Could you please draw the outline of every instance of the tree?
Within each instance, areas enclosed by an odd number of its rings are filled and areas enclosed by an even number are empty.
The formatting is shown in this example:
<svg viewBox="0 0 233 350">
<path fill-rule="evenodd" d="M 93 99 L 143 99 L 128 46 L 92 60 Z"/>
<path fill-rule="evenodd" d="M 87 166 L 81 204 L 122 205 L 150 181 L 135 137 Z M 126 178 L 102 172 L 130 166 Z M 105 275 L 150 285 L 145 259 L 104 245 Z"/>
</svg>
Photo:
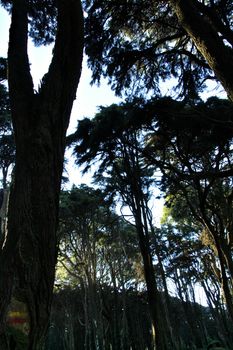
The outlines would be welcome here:
<svg viewBox="0 0 233 350">
<path fill-rule="evenodd" d="M 171 340 L 167 333 L 167 329 L 166 320 L 162 319 L 161 315 L 163 308 L 160 298 L 153 263 L 153 257 L 151 251 L 149 234 L 150 228 L 150 223 L 148 217 L 149 207 L 148 203 L 150 196 L 150 189 L 152 170 L 143 161 L 143 157 L 139 150 L 141 138 L 140 132 L 131 126 L 126 129 L 126 124 L 130 125 L 130 117 L 134 118 L 141 113 L 141 108 L 136 105 L 134 109 L 131 103 L 120 106 L 113 105 L 107 108 L 102 107 L 101 110 L 92 121 L 87 118 L 80 122 L 77 131 L 72 137 L 77 140 L 77 145 L 74 147 L 78 165 L 86 164 L 86 170 L 94 160 L 100 160 L 100 165 L 96 173 L 96 180 L 100 179 L 100 184 L 105 182 L 106 189 L 110 194 L 114 195 L 118 193 L 122 199 L 124 204 L 128 206 L 132 212 L 138 237 L 139 245 L 143 261 L 144 275 L 146 283 L 148 299 L 153 327 L 155 332 L 155 341 L 158 349 L 167 349 Z"/>
<path fill-rule="evenodd" d="M 85 349 L 106 349 L 110 347 L 114 349 L 126 349 L 138 342 L 145 343 L 145 333 L 149 334 L 148 321 L 148 312 L 146 312 L 146 326 L 141 330 L 133 315 L 138 309 L 134 311 L 129 309 L 131 291 L 136 296 L 140 289 L 138 285 L 142 285 L 144 280 L 140 278 L 141 259 L 138 247 L 137 236 L 134 226 L 124 220 L 114 212 L 114 207 L 105 192 L 82 185 L 78 188 L 74 187 L 69 191 L 62 192 L 61 198 L 60 225 L 59 231 L 61 236 L 56 285 L 61 289 L 71 288 L 71 294 L 76 291 L 80 292 L 78 297 L 81 309 L 76 317 L 71 317 L 73 307 L 66 306 L 67 310 L 67 325 L 66 338 L 76 338 L 77 322 L 78 318 L 83 328 L 83 342 Z M 66 278 L 60 278 L 66 269 Z M 67 300 L 68 305 L 73 301 Z M 68 349 L 73 348 L 69 345 Z"/>
<path fill-rule="evenodd" d="M 56 261 L 57 257 L 57 233 L 59 196 L 65 145 L 65 136 L 72 106 L 80 76 L 81 69 L 83 42 L 83 24 L 82 9 L 80 1 L 49 0 L 41 1 L 15 0 L 0 2 L 11 11 L 11 21 L 8 56 L 8 78 L 12 118 L 15 137 L 16 151 L 16 159 L 14 177 L 10 195 L 8 219 L 8 230 L 5 241 L 0 254 L 0 319 L 1 349 L 7 349 L 4 333 L 6 312 L 11 299 L 12 293 L 26 304 L 30 318 L 29 349 L 42 349 L 44 338 L 48 325 L 52 296 Z M 38 92 L 34 90 L 27 53 L 27 41 L 29 33 L 28 24 L 36 42 L 46 43 L 52 41 L 54 30 L 56 34 L 53 56 L 48 72 L 44 77 Z"/>
<path fill-rule="evenodd" d="M 233 76 L 231 75 L 232 71 L 233 45 L 233 30 L 231 21 L 229 16 L 233 10 L 231 1 L 207 1 L 206 5 L 202 2 L 190 0 L 187 1 L 183 0 L 169 0 L 172 8 L 176 14 L 180 24 L 185 30 L 218 79 L 222 84 L 231 100 L 233 101 Z"/>
<path fill-rule="evenodd" d="M 9 194 L 9 187 L 8 183 L 9 179 L 10 171 L 15 161 L 15 146 L 12 125 L 10 118 L 10 112 L 9 95 L 6 88 L 3 84 L 0 84 L 0 163 L 1 179 L 2 185 L 0 191 L 0 216 L 1 220 L 0 229 L 0 241 L 3 242 L 4 240 L 6 227 L 7 217 L 7 210 Z M 0 246 L 2 246 L 1 242 Z"/>
<path fill-rule="evenodd" d="M 141 99 L 136 99 L 132 102 L 106 108 L 102 108 L 93 120 L 85 119 L 80 122 L 76 133 L 69 138 L 71 142 L 77 140 L 76 155 L 79 164 L 86 164 L 85 170 L 98 159 L 97 183 L 106 185 L 106 189 L 113 195 L 117 192 L 132 211 L 139 238 L 142 255 L 151 256 L 151 246 L 148 237 L 149 229 L 154 232 L 151 222 L 151 215 L 148 207 L 149 189 L 159 168 L 163 176 L 161 186 L 167 197 L 168 204 L 175 205 L 173 212 L 180 220 L 188 217 L 198 228 L 198 234 L 206 232 L 213 245 L 208 244 L 206 256 L 213 256 L 216 264 L 223 271 L 217 284 L 217 292 L 222 285 L 226 299 L 226 303 L 231 317 L 231 287 L 232 283 L 230 279 L 232 259 L 230 254 L 231 246 L 232 202 L 231 190 L 232 184 L 232 102 L 211 97 L 205 104 L 201 101 L 194 105 L 187 102 L 175 101 L 169 98 L 155 98 L 146 102 Z M 189 255 L 188 260 L 190 264 L 183 269 L 177 265 L 174 269 L 174 278 L 181 299 L 185 303 L 195 302 L 194 284 L 193 279 L 197 278 L 198 273 L 190 265 L 194 262 L 198 265 L 193 257 Z M 197 328 L 192 321 L 192 313 L 197 311 L 196 305 L 190 309 L 184 303 L 193 334 L 193 340 L 200 343 L 205 341 L 205 335 L 198 332 L 199 341 L 195 335 Z M 152 247 L 158 251 L 157 256 L 161 260 L 156 234 Z M 145 276 L 148 271 L 153 275 L 154 265 L 151 270 L 144 259 Z M 177 261 L 182 265 L 182 255 Z M 159 320 L 154 313 L 154 323 Z M 161 261 L 160 276 L 163 269 Z M 187 247 L 182 245 L 187 252 Z M 192 243 L 188 241 L 187 246 Z M 183 230 L 182 235 L 186 236 Z"/>
<path fill-rule="evenodd" d="M 232 13 L 233 9 L 231 0 L 221 0 L 205 1 L 195 0 L 139 1 L 135 2 L 121 1 L 111 1 L 93 0 L 86 2 L 85 8 L 88 14 L 86 21 L 86 52 L 89 58 L 89 64 L 93 72 L 93 79 L 98 81 L 101 75 L 108 77 L 116 93 L 121 94 L 124 87 L 131 97 L 133 92 L 141 93 L 150 90 L 154 93 L 159 91 L 159 85 L 161 81 L 168 80 L 172 77 L 176 78 L 175 88 L 180 90 L 180 97 L 198 99 L 198 94 L 205 86 L 206 79 L 217 80 L 221 82 L 231 100 L 233 100 L 232 75 L 233 50 Z"/>
<path fill-rule="evenodd" d="M 9 171 L 10 166 L 14 164 L 15 158 L 15 149 L 13 131 L 12 127 L 10 107 L 9 94 L 5 85 L 4 84 L 4 80 L 6 80 L 6 61 L 0 57 L 0 136 L 0 166 L 2 174 L 2 186 L 5 190 L 7 186 L 7 179 Z"/>
<path fill-rule="evenodd" d="M 187 331 L 189 334 L 189 340 L 198 347 L 207 343 L 207 339 L 213 337 L 212 327 L 203 321 L 203 315 L 199 315 L 200 307 L 197 302 L 198 302 L 200 288 L 203 288 L 209 308 L 213 322 L 217 325 L 217 330 L 214 331 L 220 340 L 229 346 L 232 342 L 231 322 L 225 308 L 224 302 L 221 296 L 221 286 L 215 271 L 217 264 L 211 249 L 202 238 L 202 232 L 203 228 L 201 224 L 194 220 L 187 208 L 185 198 L 179 198 L 176 205 L 165 209 L 161 229 L 161 233 L 162 239 L 166 241 L 166 245 L 163 245 L 164 251 L 164 264 L 167 277 L 174 284 L 174 288 L 180 300 L 184 312 L 187 325 Z"/>
<path fill-rule="evenodd" d="M 151 157 L 150 162 L 158 165 L 163 174 L 162 189 L 166 192 L 168 205 L 175 205 L 173 212 L 178 216 L 185 217 L 188 209 L 193 222 L 198 222 L 202 226 L 203 236 L 217 258 L 220 270 L 219 281 L 222 287 L 231 319 L 233 314 L 232 303 L 232 257 L 231 253 L 232 245 L 231 233 L 232 221 L 232 156 L 231 151 L 232 139 L 231 122 L 228 127 L 224 124 L 224 134 L 218 122 L 225 120 L 231 120 L 232 106 L 228 101 L 222 101 L 212 97 L 204 104 L 197 104 L 194 109 L 189 106 L 178 103 L 173 105 L 173 112 L 165 111 L 167 119 L 158 113 L 155 132 L 151 134 L 151 138 L 147 147 L 148 153 Z"/>
</svg>

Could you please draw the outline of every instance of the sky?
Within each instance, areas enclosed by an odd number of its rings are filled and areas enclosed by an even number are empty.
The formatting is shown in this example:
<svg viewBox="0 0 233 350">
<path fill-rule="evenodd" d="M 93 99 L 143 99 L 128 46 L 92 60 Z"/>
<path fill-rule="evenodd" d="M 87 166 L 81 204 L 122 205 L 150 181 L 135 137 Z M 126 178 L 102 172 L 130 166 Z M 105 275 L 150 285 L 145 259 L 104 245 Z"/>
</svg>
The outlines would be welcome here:
<svg viewBox="0 0 233 350">
<path fill-rule="evenodd" d="M 113 103 L 118 103 L 122 100 L 115 96 L 114 92 L 110 88 L 106 81 L 102 79 L 100 86 L 94 85 L 90 86 L 91 78 L 91 72 L 88 68 L 86 59 L 84 56 L 82 73 L 73 107 L 70 121 L 70 125 L 68 129 L 68 134 L 74 132 L 77 125 L 77 122 L 85 117 L 92 118 L 98 110 L 98 106 L 107 106 Z M 53 46 L 43 47 L 36 48 L 29 39 L 28 47 L 29 59 L 31 66 L 31 73 L 33 78 L 35 91 L 37 89 L 43 76 L 47 71 L 50 63 Z M 91 186 L 91 173 L 82 176 L 79 168 L 74 163 L 74 159 L 71 158 L 71 151 L 67 151 L 66 156 L 69 160 L 67 167 L 70 185 L 74 184 L 78 186 L 79 184 L 84 183 Z M 8 41 L 8 35 L 10 23 L 10 19 L 5 10 L 0 7 L 0 57 L 7 57 Z M 159 227 L 161 218 L 163 211 L 163 206 L 164 200 L 154 200 L 152 209 L 155 219 L 155 224 Z M 225 99 L 226 95 L 221 87 L 216 88 L 216 83 L 211 83 L 209 86 L 209 92 L 202 95 L 204 100 L 210 96 L 217 95 Z M 197 295 L 198 301 L 204 305 L 206 305 L 205 297 L 201 288 L 197 288 Z M 169 95 L 171 91 L 169 84 L 163 86 L 163 95 Z M 124 215 L 130 215 L 130 211 L 123 210 Z M 157 190 L 155 196 L 159 194 Z M 118 211 L 120 214 L 120 205 Z"/>
<path fill-rule="evenodd" d="M 122 100 L 115 96 L 113 91 L 111 90 L 106 81 L 102 80 L 100 86 L 90 85 L 91 77 L 91 72 L 87 66 L 86 58 L 84 57 L 82 73 L 76 96 L 76 99 L 73 106 L 68 133 L 74 132 L 77 125 L 77 121 L 85 117 L 92 118 L 98 110 L 98 106 L 107 106 L 113 103 L 118 103 Z M 29 59 L 31 66 L 31 73 L 33 78 L 35 91 L 36 90 L 43 76 L 47 71 L 49 66 L 52 50 L 52 46 L 35 48 L 30 40 L 28 46 Z M 10 19 L 5 10 L 0 7 L 0 57 L 7 57 L 8 39 L 8 35 L 10 23 Z M 91 173 L 82 178 L 80 170 L 74 163 L 74 160 L 70 159 L 71 151 L 67 151 L 66 157 L 70 158 L 67 168 L 70 180 L 70 184 L 74 184 L 78 185 L 82 183 L 87 183 L 89 186 L 91 182 Z M 156 225 L 159 225 L 163 207 L 163 200 L 154 200 L 153 210 L 155 217 L 155 221 Z M 205 94 L 203 97 L 205 100 L 208 96 L 219 94 L 223 97 L 226 97 L 221 88 L 216 91 L 216 84 L 213 84 L 210 89 L 209 94 Z M 163 91 L 165 95 L 170 93 L 169 87 L 164 86 Z M 202 289 L 198 290 L 200 300 L 203 303 Z"/>
<path fill-rule="evenodd" d="M 91 79 L 91 71 L 88 69 L 86 57 L 84 57 L 81 77 L 73 107 L 67 134 L 74 132 L 77 125 L 77 122 L 85 117 L 92 118 L 98 110 L 98 106 L 107 106 L 113 103 L 120 103 L 120 98 L 116 97 L 108 85 L 107 82 L 102 79 L 100 88 L 96 85 L 90 85 Z M 35 47 L 29 39 L 28 47 L 29 61 L 31 65 L 31 74 L 33 78 L 35 91 L 37 89 L 43 76 L 47 72 L 50 63 L 53 45 L 45 47 Z M 0 57 L 7 57 L 8 41 L 10 18 L 7 13 L 3 8 L 0 8 Z M 90 182 L 91 175 L 87 175 L 82 178 L 79 170 L 75 167 L 74 163 L 71 159 L 67 167 L 71 184 L 73 183 L 78 184 L 82 182 Z M 67 151 L 67 157 L 70 157 L 71 152 Z"/>
<path fill-rule="evenodd" d="M 87 67 L 86 57 L 84 58 L 83 65 L 82 74 L 72 112 L 69 132 L 73 132 L 77 124 L 77 120 L 86 117 L 92 117 L 97 111 L 100 105 L 106 106 L 112 103 L 117 103 L 121 100 L 115 96 L 113 91 L 111 90 L 106 81 L 102 80 L 101 83 L 101 87 L 95 86 L 90 86 L 91 76 L 91 72 Z M 28 47 L 29 59 L 31 66 L 31 73 L 33 78 L 35 91 L 36 90 L 44 74 L 47 72 L 51 57 L 52 49 L 53 46 L 42 47 L 36 48 L 30 40 L 29 41 Z M 7 56 L 8 40 L 8 36 L 10 21 L 9 17 L 4 9 L 0 8 L 0 56 L 5 57 Z"/>
<path fill-rule="evenodd" d="M 82 73 L 73 107 L 68 130 L 68 134 L 74 132 L 77 125 L 77 121 L 82 119 L 85 117 L 92 118 L 98 110 L 98 106 L 107 106 L 113 103 L 118 103 L 122 100 L 115 96 L 106 81 L 102 79 L 101 84 L 99 87 L 95 85 L 91 86 L 90 84 L 91 78 L 91 72 L 88 68 L 86 59 L 84 56 Z M 37 89 L 44 74 L 47 72 L 51 58 L 52 50 L 52 46 L 35 48 L 32 42 L 29 39 L 28 47 L 29 59 L 31 66 L 31 73 L 33 78 L 35 91 Z M 79 168 L 75 165 L 74 160 L 71 156 L 71 150 L 66 151 L 66 158 L 70 159 L 66 167 L 71 187 L 72 184 L 78 185 L 82 183 L 91 184 L 91 173 L 82 176 Z M 0 7 L 0 56 L 7 57 L 8 37 L 10 22 L 10 18 L 5 10 Z M 159 219 L 162 213 L 163 201 L 157 199 L 154 204 L 154 208 L 153 210 L 156 214 L 156 223 L 159 224 Z M 205 100 L 208 96 L 218 94 L 221 89 L 216 90 L 216 84 L 212 84 L 209 93 L 202 96 Z M 170 87 L 169 84 L 163 86 L 163 94 L 166 95 L 170 94 Z M 221 96 L 225 97 L 225 94 L 220 94 Z"/>
<path fill-rule="evenodd" d="M 82 73 L 72 111 L 69 128 L 68 129 L 68 134 L 74 132 L 77 125 L 77 122 L 85 117 L 92 118 L 98 110 L 98 106 L 107 106 L 113 103 L 118 103 L 122 100 L 115 96 L 114 92 L 110 88 L 106 81 L 102 79 L 99 87 L 96 85 L 90 85 L 91 79 L 91 71 L 88 69 L 86 57 L 84 57 L 83 64 Z M 47 71 L 50 63 L 53 46 L 42 47 L 36 48 L 29 39 L 28 47 L 29 61 L 35 89 L 36 91 L 43 76 Z M 71 156 L 71 150 L 67 150 L 66 156 L 69 160 L 66 168 L 68 172 L 70 184 L 78 185 L 82 183 L 91 184 L 91 173 L 82 176 L 79 168 L 75 164 Z M 0 57 L 7 57 L 8 41 L 10 19 L 5 10 L 0 7 Z M 164 202 L 156 200 L 152 210 L 156 212 L 156 223 L 159 224 L 160 217 L 162 213 L 163 203 Z"/>
<path fill-rule="evenodd" d="M 77 125 L 77 121 L 85 117 L 92 118 L 98 110 L 98 106 L 107 106 L 113 103 L 120 103 L 120 98 L 116 97 L 105 80 L 104 82 L 103 78 L 99 87 L 95 85 L 91 86 L 90 84 L 91 78 L 91 72 L 88 68 L 86 58 L 84 57 L 82 73 L 73 107 L 70 121 L 70 125 L 68 129 L 68 134 L 74 132 Z M 32 42 L 29 39 L 28 47 L 29 59 L 31 66 L 31 73 L 33 78 L 35 91 L 37 89 L 44 74 L 47 72 L 51 58 L 52 50 L 52 46 L 35 48 Z M 90 185 L 91 181 L 91 173 L 87 174 L 83 177 L 79 168 L 74 163 L 74 159 L 71 158 L 71 152 L 70 150 L 66 152 L 66 158 L 70 159 L 66 167 L 69 177 L 70 185 L 74 184 L 78 185 L 82 183 L 86 183 Z M 0 8 L 0 56 L 7 57 L 8 39 L 8 35 L 10 23 L 10 19 L 6 11 L 2 8 Z M 157 200 L 155 203 L 154 208 L 157 218 L 156 222 L 158 223 L 162 212 L 163 202 Z M 218 93 L 217 92 L 215 83 L 210 90 L 210 95 Z M 166 84 L 163 88 L 164 95 L 169 94 L 170 89 Z M 204 97 L 204 98 L 208 97 L 207 93 Z"/>
</svg>

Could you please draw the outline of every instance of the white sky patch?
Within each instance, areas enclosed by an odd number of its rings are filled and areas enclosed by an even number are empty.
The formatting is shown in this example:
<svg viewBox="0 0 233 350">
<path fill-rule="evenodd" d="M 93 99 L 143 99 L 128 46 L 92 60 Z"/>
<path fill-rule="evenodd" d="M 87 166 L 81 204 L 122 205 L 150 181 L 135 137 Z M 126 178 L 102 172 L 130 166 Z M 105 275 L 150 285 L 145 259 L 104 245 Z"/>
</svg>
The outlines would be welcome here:
<svg viewBox="0 0 233 350">
<path fill-rule="evenodd" d="M 122 101 L 120 98 L 116 97 L 114 93 L 110 88 L 106 80 L 102 79 L 100 86 L 95 85 L 91 86 L 91 72 L 87 65 L 87 60 L 84 56 L 82 73 L 71 115 L 70 124 L 68 130 L 68 134 L 73 133 L 77 126 L 77 122 L 85 117 L 92 118 L 98 111 L 98 106 L 108 106 L 114 103 L 118 103 Z M 31 73 L 33 78 L 35 91 L 37 90 L 45 73 L 47 73 L 51 59 L 53 45 L 42 47 L 35 47 L 29 38 L 28 48 Z M 72 151 L 68 150 L 66 153 L 66 157 L 70 159 L 66 167 L 69 176 L 70 184 L 80 185 L 81 183 L 85 183 L 91 185 L 92 175 L 91 171 L 83 176 L 81 173 L 80 168 L 76 166 L 74 160 L 71 156 Z M 7 57 L 10 18 L 6 11 L 2 8 L 0 8 L 0 31 L 1 35 L 0 40 L 0 56 Z M 208 91 L 201 95 L 203 99 L 213 95 L 218 95 L 219 97 L 226 98 L 226 94 L 221 86 L 216 84 L 216 82 L 210 82 Z M 164 201 L 160 199 L 155 199 L 153 206 L 153 211 L 156 225 L 160 225 L 160 219 L 162 214 Z M 171 95 L 171 87 L 175 81 L 170 81 L 170 83 L 163 84 L 162 90 L 165 95 Z"/>
</svg>

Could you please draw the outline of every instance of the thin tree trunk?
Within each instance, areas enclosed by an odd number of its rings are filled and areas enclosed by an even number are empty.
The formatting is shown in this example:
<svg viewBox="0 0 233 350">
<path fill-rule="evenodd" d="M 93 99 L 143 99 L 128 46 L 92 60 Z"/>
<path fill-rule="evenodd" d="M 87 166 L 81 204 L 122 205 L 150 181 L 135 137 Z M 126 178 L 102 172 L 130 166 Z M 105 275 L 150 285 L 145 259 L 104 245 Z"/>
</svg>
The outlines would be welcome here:
<svg viewBox="0 0 233 350">
<path fill-rule="evenodd" d="M 190 302 L 187 297 L 187 292 L 185 286 L 184 287 L 183 282 L 180 272 L 179 275 L 177 269 L 175 269 L 174 272 L 175 282 L 179 298 L 180 298 L 181 304 L 183 308 L 184 314 L 186 318 L 187 323 L 190 331 L 190 343 L 191 343 L 195 344 L 197 339 L 198 339 L 198 335 L 196 331 L 194 322 L 193 321 L 192 314 L 190 308 Z M 185 293 L 185 297 L 184 299 L 184 295 Z"/>
<path fill-rule="evenodd" d="M 162 307 L 156 281 L 148 233 L 148 225 L 145 208 L 145 196 L 142 189 L 143 187 L 142 183 L 140 163 L 137 149 L 127 149 L 128 141 L 123 144 L 123 150 L 124 168 L 127 174 L 128 181 L 131 189 L 130 194 L 126 195 L 122 192 L 122 197 L 131 209 L 134 217 L 138 237 L 139 241 L 139 245 L 143 261 L 144 274 L 147 290 L 148 301 L 152 323 L 152 340 L 154 343 L 154 347 L 157 350 L 167 350 L 169 340 L 167 339 L 167 335 L 164 328 L 164 323 Z M 116 172 L 121 179 L 121 175 L 116 166 L 114 166 Z M 134 142 L 137 142 L 136 135 L 133 135 Z M 110 153 L 110 160 L 112 156 Z"/>
<path fill-rule="evenodd" d="M 225 343 L 226 343 L 229 333 L 228 327 L 227 326 L 225 320 L 222 320 L 222 318 L 219 312 L 219 310 L 220 304 L 216 305 L 216 301 L 213 302 L 213 298 L 209 289 L 208 282 L 204 280 L 202 282 L 202 286 L 205 292 L 208 304 L 211 314 L 213 318 L 217 324 L 217 328 L 218 332 L 217 334 L 220 339 Z M 214 302 L 214 306 L 213 304 Z"/>
<path fill-rule="evenodd" d="M 166 343 L 168 343 L 164 337 L 163 321 L 160 306 L 160 298 L 157 287 L 152 259 L 151 253 L 150 253 L 148 237 L 146 237 L 143 231 L 143 225 L 141 221 L 141 215 L 139 207 L 137 211 L 136 209 L 135 218 L 137 231 L 139 239 L 139 244 L 143 260 L 144 272 L 145 279 L 146 281 L 148 300 L 152 322 L 155 333 L 156 350 L 163 350 L 167 349 Z"/>
<path fill-rule="evenodd" d="M 156 233 L 153 224 L 152 219 L 152 215 L 151 211 L 147 208 L 147 215 L 150 226 L 151 233 L 153 234 L 154 243 L 155 247 L 155 253 L 158 260 L 158 263 L 161 277 L 163 286 L 164 288 L 164 300 L 165 298 L 164 305 L 164 315 L 166 319 L 166 326 L 170 341 L 174 350 L 177 348 L 177 341 L 171 324 L 170 315 L 172 311 L 169 293 L 168 290 L 165 272 L 164 269 L 163 262 L 161 257 L 161 253 L 159 249 L 158 241 Z"/>
</svg>

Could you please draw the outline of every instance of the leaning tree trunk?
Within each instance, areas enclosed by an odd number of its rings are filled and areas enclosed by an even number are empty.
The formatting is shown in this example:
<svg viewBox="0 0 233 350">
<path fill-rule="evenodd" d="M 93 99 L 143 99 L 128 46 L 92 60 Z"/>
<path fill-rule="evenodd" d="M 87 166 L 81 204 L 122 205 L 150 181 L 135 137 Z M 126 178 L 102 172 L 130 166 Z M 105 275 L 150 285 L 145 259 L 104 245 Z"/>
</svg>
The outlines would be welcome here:
<svg viewBox="0 0 233 350">
<path fill-rule="evenodd" d="M 206 60 L 208 64 L 222 84 L 232 102 L 233 100 L 233 50 L 229 45 L 225 45 L 216 28 L 206 16 L 199 13 L 193 0 L 169 0 L 170 3 L 177 16 L 179 22 L 193 41 L 198 50 Z"/>
<path fill-rule="evenodd" d="M 83 44 L 83 18 L 80 0 L 57 0 L 58 7 L 57 32 L 52 61 L 48 72 L 43 79 L 43 83 L 38 93 L 34 93 L 27 52 L 28 22 L 27 14 L 28 0 L 14 0 L 13 5 L 8 55 L 9 73 L 9 87 L 16 146 L 16 162 L 14 176 L 14 181 L 10 195 L 8 221 L 8 232 L 4 246 L 1 251 L 0 260 L 0 332 L 4 332 L 4 323 L 7 310 L 13 292 L 14 296 L 26 303 L 30 317 L 29 350 L 41 349 L 48 325 L 50 312 L 57 255 L 57 232 L 59 196 L 65 146 L 65 137 L 71 111 L 81 71 Z"/>
</svg>

